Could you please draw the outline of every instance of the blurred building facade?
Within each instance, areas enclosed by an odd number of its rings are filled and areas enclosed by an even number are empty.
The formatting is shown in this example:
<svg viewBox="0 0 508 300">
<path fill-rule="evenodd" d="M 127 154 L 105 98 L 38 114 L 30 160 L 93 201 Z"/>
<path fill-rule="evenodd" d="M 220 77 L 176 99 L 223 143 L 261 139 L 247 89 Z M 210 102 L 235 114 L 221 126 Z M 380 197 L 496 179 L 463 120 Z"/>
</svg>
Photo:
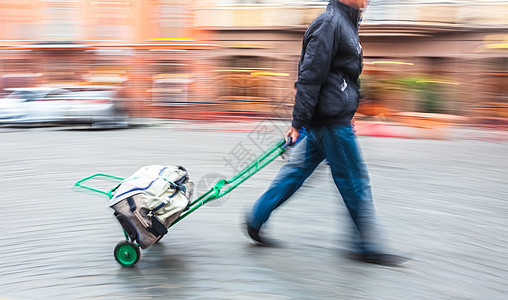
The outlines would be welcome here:
<svg viewBox="0 0 508 300">
<path fill-rule="evenodd" d="M 214 47 L 208 34 L 193 25 L 192 0 L 0 0 L 0 50 L 2 54 L 0 60 L 0 89 L 20 86 L 43 85 L 115 85 L 124 89 L 123 94 L 128 96 L 131 115 L 139 117 L 173 117 L 178 108 L 189 101 L 201 101 L 207 98 L 204 88 L 209 84 L 202 70 L 207 63 L 202 62 L 208 56 L 204 53 Z"/>
<path fill-rule="evenodd" d="M 435 0 L 417 1 L 402 1 L 385 0 L 376 2 L 367 11 L 361 33 L 365 51 L 366 98 L 383 100 L 390 110 L 430 112 L 456 114 L 469 117 L 508 117 L 507 97 L 508 76 L 508 5 L 506 1 L 490 0 L 469 1 L 465 0 L 439 1 Z"/>
<path fill-rule="evenodd" d="M 303 34 L 312 20 L 325 9 L 328 1 L 252 0 L 44 0 L 0 0 L 0 75 L 0 89 L 22 85 L 57 84 L 103 84 L 124 86 L 128 91 L 132 115 L 141 117 L 184 118 L 200 118 L 215 113 L 220 116 L 237 115 L 272 117 L 289 117 Z M 372 103 L 372 111 L 363 111 L 368 115 L 388 115 L 400 111 L 436 112 L 468 116 L 478 113 L 496 117 L 508 117 L 507 109 L 503 108 L 508 90 L 508 3 L 500 0 L 451 0 L 447 1 L 427 0 L 417 1 L 373 0 L 365 15 L 360 32 L 365 59 L 365 70 L 362 78 L 365 102 Z"/>
</svg>

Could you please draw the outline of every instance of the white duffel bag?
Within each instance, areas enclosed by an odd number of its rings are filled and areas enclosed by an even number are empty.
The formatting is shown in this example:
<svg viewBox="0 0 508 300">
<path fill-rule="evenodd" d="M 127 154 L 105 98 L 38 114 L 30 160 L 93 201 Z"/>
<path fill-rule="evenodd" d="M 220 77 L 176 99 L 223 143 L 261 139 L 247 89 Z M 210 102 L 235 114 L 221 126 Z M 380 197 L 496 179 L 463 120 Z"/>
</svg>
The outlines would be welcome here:
<svg viewBox="0 0 508 300">
<path fill-rule="evenodd" d="M 169 227 L 181 214 L 188 207 L 192 195 L 193 183 L 189 181 L 189 177 L 184 167 L 175 166 L 149 165 L 141 168 L 129 177 L 121 182 L 110 201 L 109 206 L 115 211 L 115 215 L 124 229 L 132 240 L 136 240 L 139 244 L 141 248 L 146 248 L 166 234 Z"/>
</svg>

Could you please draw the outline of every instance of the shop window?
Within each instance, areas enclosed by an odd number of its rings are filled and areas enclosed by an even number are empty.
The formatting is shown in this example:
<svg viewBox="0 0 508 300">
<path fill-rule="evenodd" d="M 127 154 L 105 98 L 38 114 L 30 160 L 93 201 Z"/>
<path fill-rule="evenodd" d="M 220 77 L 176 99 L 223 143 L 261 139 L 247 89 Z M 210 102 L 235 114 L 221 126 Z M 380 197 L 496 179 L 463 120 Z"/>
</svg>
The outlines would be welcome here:
<svg viewBox="0 0 508 300">
<path fill-rule="evenodd" d="M 32 71 L 34 67 L 34 63 L 32 60 L 24 59 L 12 59 L 10 60 L 4 60 L 3 63 L 2 69 L 4 69 L 4 72 L 7 73 L 13 74 L 14 73 L 28 73 Z"/>
<path fill-rule="evenodd" d="M 0 76 L 0 89 L 10 88 L 25 87 L 35 86 L 41 83 L 42 78 L 43 74 L 37 71 L 36 65 L 33 60 L 21 59 L 17 59 L 13 60 L 5 60 L 1 63 L 3 72 Z"/>
<path fill-rule="evenodd" d="M 184 63 L 176 61 L 163 61 L 157 63 L 155 67 L 158 71 L 153 77 L 152 99 L 155 104 L 164 105 L 182 105 L 187 103 L 188 99 L 189 84 L 193 81 L 192 75 L 188 73 L 188 66 Z"/>
<path fill-rule="evenodd" d="M 287 100 L 287 88 L 293 84 L 288 84 L 290 74 L 281 69 L 284 63 L 270 58 L 255 56 L 234 56 L 223 59 L 221 68 L 218 71 L 218 78 L 217 82 L 220 96 L 218 100 L 224 110 L 245 113 L 260 113 L 266 115 L 271 115 L 276 114 L 275 108 L 282 105 L 280 101 Z"/>
<path fill-rule="evenodd" d="M 221 87 L 221 96 L 238 99 L 261 98 L 269 98 L 274 91 L 268 87 L 278 80 L 273 76 L 264 76 L 259 74 L 276 74 L 270 71 L 269 67 L 272 62 L 268 59 L 260 57 L 244 56 L 237 56 L 235 57 L 231 57 L 224 60 L 220 71 Z"/>
<path fill-rule="evenodd" d="M 127 63 L 121 60 L 117 61 L 104 60 L 90 61 L 91 69 L 84 77 L 85 83 L 91 85 L 100 85 L 119 86 L 123 85 L 128 80 L 127 71 Z"/>
<path fill-rule="evenodd" d="M 77 76 L 77 66 L 76 62 L 72 61 L 64 60 L 59 61 L 53 61 L 49 63 L 46 67 L 45 77 L 48 84 L 79 84 L 79 79 Z"/>
<path fill-rule="evenodd" d="M 504 57 L 505 58 L 494 58 L 490 59 L 484 63 L 482 77 L 481 75 L 484 98 L 485 101 L 494 101 L 508 103 L 506 96 L 508 93 L 508 58 Z"/>
</svg>

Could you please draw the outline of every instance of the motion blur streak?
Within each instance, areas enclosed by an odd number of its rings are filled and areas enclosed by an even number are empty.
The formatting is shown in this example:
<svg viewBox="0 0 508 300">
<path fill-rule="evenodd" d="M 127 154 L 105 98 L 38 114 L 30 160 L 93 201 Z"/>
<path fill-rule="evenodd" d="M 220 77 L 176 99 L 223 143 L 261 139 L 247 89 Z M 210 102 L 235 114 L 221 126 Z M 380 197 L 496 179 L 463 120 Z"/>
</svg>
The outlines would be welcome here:
<svg viewBox="0 0 508 300">
<path fill-rule="evenodd" d="M 0 0 L 0 52 L 0 93 L 6 95 L 9 88 L 41 86 L 92 85 L 121 86 L 125 92 L 130 117 L 217 120 L 255 118 L 290 119 L 302 35 L 308 25 L 325 7 L 328 1 L 252 0 L 149 0 L 145 1 L 107 0 Z M 447 124 L 459 125 L 506 126 L 508 115 L 507 93 L 508 47 L 508 4 L 502 0 L 404 1 L 385 0 L 371 2 L 364 15 L 360 33 L 366 65 L 362 77 L 362 102 L 356 120 L 378 120 L 416 125 L 405 117 L 409 113 L 417 113 L 429 123 L 441 123 L 444 115 Z"/>
<path fill-rule="evenodd" d="M 282 139 L 290 126 L 302 40 L 307 27 L 329 4 L 323 0 L 0 0 L 0 230 L 0 299 L 352 299 L 508 299 L 508 224 L 507 219 L 508 179 L 508 0 L 372 0 L 364 13 L 359 32 L 364 59 L 360 105 L 353 122 L 369 170 L 375 205 L 394 251 L 414 258 L 402 268 L 379 267 L 347 260 L 341 251 L 348 246 L 349 218 L 325 163 L 321 164 L 287 207 L 282 207 L 270 221 L 267 233 L 282 241 L 280 248 L 253 247 L 239 229 L 246 211 L 269 185 L 285 161 L 278 158 L 226 197 L 204 206 L 170 230 L 165 238 L 145 252 L 135 268 L 120 268 L 112 254 L 115 243 L 124 236 L 104 198 L 71 190 L 77 180 L 101 171 L 124 178 L 146 165 L 183 165 L 196 185 L 195 197 L 206 192 L 218 179 L 231 178 Z M 112 189 L 118 182 L 99 182 L 97 188 Z"/>
</svg>

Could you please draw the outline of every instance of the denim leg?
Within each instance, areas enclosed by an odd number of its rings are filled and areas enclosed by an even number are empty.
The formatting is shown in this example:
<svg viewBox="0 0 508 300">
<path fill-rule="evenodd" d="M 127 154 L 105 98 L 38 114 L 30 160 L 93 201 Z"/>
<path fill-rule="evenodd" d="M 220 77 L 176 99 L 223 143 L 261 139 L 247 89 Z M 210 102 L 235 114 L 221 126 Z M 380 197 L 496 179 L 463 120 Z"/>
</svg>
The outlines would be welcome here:
<svg viewBox="0 0 508 300">
<path fill-rule="evenodd" d="M 288 162 L 283 166 L 267 190 L 257 201 L 254 205 L 251 213 L 247 217 L 248 225 L 255 229 L 260 229 L 263 224 L 267 221 L 270 216 L 271 212 L 282 204 L 299 189 L 306 179 L 324 159 L 324 153 L 321 152 L 314 138 L 310 134 L 300 141 L 293 149 Z"/>
<path fill-rule="evenodd" d="M 364 252 L 377 252 L 382 251 L 382 244 L 380 240 L 376 218 L 368 172 L 358 145 L 357 140 L 351 125 L 345 125 L 320 129 L 321 146 L 323 145 L 326 157 L 330 165 L 334 181 L 350 214 L 354 225 L 353 236 L 355 240 L 355 251 Z"/>
</svg>

